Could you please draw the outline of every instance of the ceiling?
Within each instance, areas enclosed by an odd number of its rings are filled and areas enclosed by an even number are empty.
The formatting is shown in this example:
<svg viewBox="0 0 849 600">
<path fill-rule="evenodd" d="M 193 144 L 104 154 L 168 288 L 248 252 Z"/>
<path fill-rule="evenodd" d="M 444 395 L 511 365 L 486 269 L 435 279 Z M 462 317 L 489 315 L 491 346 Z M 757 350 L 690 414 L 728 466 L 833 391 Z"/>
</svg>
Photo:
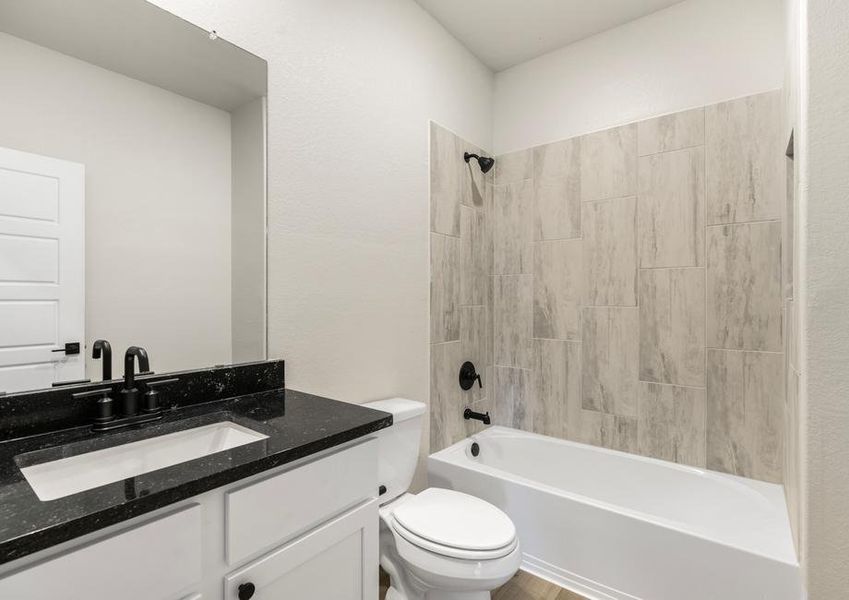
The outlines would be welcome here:
<svg viewBox="0 0 849 600">
<path fill-rule="evenodd" d="M 230 111 L 266 94 L 267 62 L 219 38 L 212 40 L 207 32 L 144 0 L 42 0 L 0 1 L 0 31 L 104 68 L 225 110 Z"/>
<path fill-rule="evenodd" d="M 415 0 L 486 65 L 497 72 L 569 44 L 675 4 L 682 0 Z"/>
</svg>

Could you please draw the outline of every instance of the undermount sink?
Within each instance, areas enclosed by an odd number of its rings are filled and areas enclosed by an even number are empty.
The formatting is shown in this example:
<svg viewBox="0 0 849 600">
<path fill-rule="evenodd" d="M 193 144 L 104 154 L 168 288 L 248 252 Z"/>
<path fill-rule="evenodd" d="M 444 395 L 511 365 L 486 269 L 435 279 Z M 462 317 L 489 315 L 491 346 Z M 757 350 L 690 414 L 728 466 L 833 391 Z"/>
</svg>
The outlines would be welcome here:
<svg viewBox="0 0 849 600">
<path fill-rule="evenodd" d="M 53 500 L 164 468 L 265 439 L 267 436 L 231 422 L 225 421 L 70 457 L 21 468 L 22 473 L 41 501 Z"/>
</svg>

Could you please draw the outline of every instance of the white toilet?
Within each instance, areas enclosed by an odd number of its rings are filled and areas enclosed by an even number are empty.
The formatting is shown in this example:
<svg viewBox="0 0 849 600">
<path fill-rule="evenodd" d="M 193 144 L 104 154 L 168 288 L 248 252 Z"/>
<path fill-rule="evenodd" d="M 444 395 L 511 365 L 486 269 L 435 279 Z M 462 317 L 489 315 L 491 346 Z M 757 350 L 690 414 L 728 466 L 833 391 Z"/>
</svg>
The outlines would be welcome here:
<svg viewBox="0 0 849 600">
<path fill-rule="evenodd" d="M 391 585 L 386 600 L 490 600 L 490 591 L 508 581 L 518 570 L 522 558 L 515 527 L 509 517 L 496 507 L 476 497 L 450 490 L 430 488 L 416 495 L 407 493 L 417 464 L 422 421 L 426 408 L 423 403 L 397 398 L 368 403 L 368 407 L 392 413 L 394 425 L 379 432 L 379 481 L 386 489 L 381 498 L 380 518 L 380 565 L 389 573 Z"/>
</svg>

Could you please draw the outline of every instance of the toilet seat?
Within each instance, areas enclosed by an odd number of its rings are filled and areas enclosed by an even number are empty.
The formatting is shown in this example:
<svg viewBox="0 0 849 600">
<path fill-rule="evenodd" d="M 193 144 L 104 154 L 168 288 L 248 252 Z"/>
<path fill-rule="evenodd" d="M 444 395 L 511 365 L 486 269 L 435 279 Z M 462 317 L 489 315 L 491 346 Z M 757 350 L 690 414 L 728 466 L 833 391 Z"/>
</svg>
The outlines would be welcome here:
<svg viewBox="0 0 849 600">
<path fill-rule="evenodd" d="M 430 488 L 410 498 L 392 511 L 392 530 L 413 546 L 447 557 L 478 561 L 498 559 L 508 555 L 515 549 L 518 543 L 515 527 L 509 517 L 496 507 L 481 499 L 456 491 L 437 488 Z"/>
<path fill-rule="evenodd" d="M 393 531 L 415 547 L 445 557 L 476 561 L 492 560 L 504 557 L 511 553 L 515 549 L 518 544 L 518 540 L 514 539 L 511 543 L 504 547 L 498 549 L 488 550 L 471 550 L 438 544 L 417 535 L 407 530 L 401 525 L 397 521 L 393 521 L 392 525 Z"/>
</svg>

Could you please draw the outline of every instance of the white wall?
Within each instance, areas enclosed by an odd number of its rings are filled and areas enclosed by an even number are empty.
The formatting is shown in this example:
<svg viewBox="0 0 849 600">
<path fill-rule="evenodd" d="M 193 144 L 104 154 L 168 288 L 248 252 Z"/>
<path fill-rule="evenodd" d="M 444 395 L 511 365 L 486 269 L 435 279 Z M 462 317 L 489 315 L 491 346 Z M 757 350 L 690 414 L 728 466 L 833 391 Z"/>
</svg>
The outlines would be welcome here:
<svg viewBox="0 0 849 600">
<path fill-rule="evenodd" d="M 121 374 L 120 356 L 128 345 L 140 344 L 149 350 L 153 370 L 170 370 L 228 362 L 231 356 L 230 331 L 230 114 L 16 38 L 0 33 L 0 80 L 2 84 L 2 109 L 0 113 L 0 146 L 83 163 L 86 167 L 86 337 L 89 344 L 98 337 L 108 338 L 113 344 L 114 373 Z M 89 375 L 99 375 L 100 364 L 92 365 L 89 357 Z"/>
<path fill-rule="evenodd" d="M 839 600 L 846 597 L 849 586 L 849 479 L 846 475 L 849 462 L 849 274 L 849 246 L 846 234 L 849 217 L 849 38 L 849 3 L 830 0 L 801 0 L 800 5 L 800 129 L 802 134 L 797 145 L 800 175 L 801 282 L 802 290 L 801 330 L 802 392 L 800 396 L 802 423 L 802 551 L 810 600 Z"/>
<path fill-rule="evenodd" d="M 480 146 L 491 147 L 492 74 L 411 0 L 258 0 L 247 4 L 238 0 L 155 0 L 159 4 L 269 61 L 268 139 L 269 192 L 269 355 L 287 360 L 287 386 L 354 402 L 398 395 L 427 402 L 429 382 L 429 265 L 428 120 L 436 120 Z"/>
<path fill-rule="evenodd" d="M 782 87 L 784 71 L 784 26 L 781 0 L 687 0 L 679 4 L 545 55 L 497 74 L 494 104 L 494 151 L 498 154 L 529 147 L 651 117 Z"/>
</svg>

